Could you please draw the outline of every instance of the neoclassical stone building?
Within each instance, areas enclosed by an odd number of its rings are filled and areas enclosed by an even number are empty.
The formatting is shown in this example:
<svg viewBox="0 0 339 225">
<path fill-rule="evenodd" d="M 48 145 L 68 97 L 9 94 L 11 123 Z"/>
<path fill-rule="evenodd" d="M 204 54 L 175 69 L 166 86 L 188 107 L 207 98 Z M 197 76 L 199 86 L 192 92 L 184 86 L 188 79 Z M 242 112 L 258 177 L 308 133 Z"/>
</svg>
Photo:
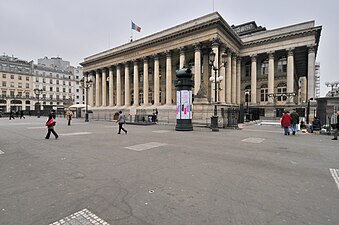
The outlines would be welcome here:
<svg viewBox="0 0 339 225">
<path fill-rule="evenodd" d="M 274 116 L 277 108 L 290 107 L 302 107 L 310 99 L 314 98 L 315 92 L 315 63 L 322 26 L 316 26 L 314 21 L 306 22 L 272 30 L 257 26 L 255 22 L 251 22 L 236 26 L 229 26 L 219 13 L 215 12 L 171 28 L 109 50 L 87 57 L 81 64 L 84 68 L 84 75 L 93 81 L 93 85 L 89 90 L 89 104 L 93 110 L 116 110 L 122 108 L 130 111 L 132 115 L 136 109 L 151 109 L 156 107 L 160 109 L 175 109 L 176 94 L 174 84 L 176 70 L 185 67 L 192 68 L 195 87 L 193 91 L 196 95 L 202 87 L 205 91 L 207 103 L 214 103 L 216 100 L 221 107 L 236 107 L 245 103 L 245 92 L 248 93 L 249 108 L 260 110 L 261 116 Z M 226 66 L 218 70 L 218 75 L 224 78 L 218 85 L 218 99 L 214 99 L 214 84 L 208 79 L 215 74 L 211 69 L 209 55 L 212 50 L 217 56 L 213 64 L 217 67 L 221 66 L 221 54 L 227 54 Z"/>
</svg>

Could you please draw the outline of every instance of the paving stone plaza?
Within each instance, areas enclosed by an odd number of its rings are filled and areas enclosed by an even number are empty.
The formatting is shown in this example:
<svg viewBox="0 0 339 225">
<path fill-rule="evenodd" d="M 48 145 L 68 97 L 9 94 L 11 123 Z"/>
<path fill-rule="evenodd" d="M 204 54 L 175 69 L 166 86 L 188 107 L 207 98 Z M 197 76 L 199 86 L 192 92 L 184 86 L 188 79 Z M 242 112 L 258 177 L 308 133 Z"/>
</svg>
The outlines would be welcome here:
<svg viewBox="0 0 339 225">
<path fill-rule="evenodd" d="M 0 225 L 45 225 L 52 224 L 83 225 L 100 224 L 113 225 L 133 224 L 137 225 L 156 224 L 329 224 L 339 224 L 339 169 L 339 141 L 331 141 L 332 136 L 297 132 L 295 136 L 285 136 L 282 129 L 274 123 L 254 123 L 242 126 L 242 129 L 222 129 L 218 132 L 211 132 L 210 128 L 194 126 L 193 132 L 175 132 L 175 125 L 152 125 L 148 126 L 126 125 L 129 134 L 117 135 L 118 127 L 117 123 L 91 120 L 86 124 L 83 119 L 73 119 L 71 126 L 67 126 L 66 118 L 57 118 L 56 132 L 60 135 L 56 141 L 53 136 L 48 140 L 44 140 L 47 130 L 45 126 L 46 118 L 26 117 L 26 119 L 17 119 L 0 118 Z"/>
</svg>

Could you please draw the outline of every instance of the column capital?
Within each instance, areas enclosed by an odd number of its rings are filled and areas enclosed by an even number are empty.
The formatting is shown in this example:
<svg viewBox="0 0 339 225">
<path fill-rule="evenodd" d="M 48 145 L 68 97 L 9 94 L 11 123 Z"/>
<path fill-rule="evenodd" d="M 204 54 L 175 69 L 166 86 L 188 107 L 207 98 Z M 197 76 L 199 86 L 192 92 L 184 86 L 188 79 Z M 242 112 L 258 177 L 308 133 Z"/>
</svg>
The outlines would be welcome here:
<svg viewBox="0 0 339 225">
<path fill-rule="evenodd" d="M 213 38 L 210 40 L 212 44 L 212 47 L 218 47 L 221 43 L 219 38 L 218 37 L 214 37 L 216 38 Z"/>
<path fill-rule="evenodd" d="M 237 58 L 237 54 L 233 52 L 231 56 L 232 58 L 232 60 L 236 60 Z"/>
<path fill-rule="evenodd" d="M 200 51 L 201 50 L 201 46 L 202 46 L 200 42 L 197 42 L 193 44 L 193 46 L 195 50 L 196 51 Z"/>
<path fill-rule="evenodd" d="M 314 44 L 306 46 L 308 47 L 308 53 L 315 53 L 316 45 L 317 44 Z"/>
<path fill-rule="evenodd" d="M 185 53 L 187 49 L 187 47 L 183 46 L 179 47 L 178 49 L 180 53 L 181 54 L 185 54 Z"/>
<path fill-rule="evenodd" d="M 274 59 L 274 56 L 275 52 L 273 51 L 269 51 L 268 54 L 269 59 Z"/>
<path fill-rule="evenodd" d="M 208 46 L 204 45 L 203 45 L 201 49 L 202 49 L 203 54 L 209 54 L 211 50 Z"/>
<path fill-rule="evenodd" d="M 250 56 L 252 62 L 257 60 L 257 55 L 255 54 L 251 55 Z"/>
<path fill-rule="evenodd" d="M 288 56 L 293 56 L 294 52 L 294 48 L 290 48 L 285 50 L 288 52 Z"/>
<path fill-rule="evenodd" d="M 241 61 L 241 57 L 239 56 L 237 56 L 237 63 L 240 63 Z"/>
<path fill-rule="evenodd" d="M 134 67 L 136 65 L 138 65 L 138 61 L 139 63 L 138 59 L 137 59 L 133 60 Z"/>
<path fill-rule="evenodd" d="M 151 56 L 155 59 L 153 60 L 159 60 L 160 56 L 157 52 L 156 54 L 154 54 Z"/>
<path fill-rule="evenodd" d="M 233 52 L 231 48 L 227 48 L 225 52 L 227 53 L 225 54 L 232 56 Z"/>
<path fill-rule="evenodd" d="M 166 57 L 171 57 L 172 53 L 172 50 L 167 50 L 165 51 Z"/>
<path fill-rule="evenodd" d="M 150 57 L 146 56 L 142 58 L 144 63 L 147 62 L 148 63 L 149 58 Z"/>
</svg>

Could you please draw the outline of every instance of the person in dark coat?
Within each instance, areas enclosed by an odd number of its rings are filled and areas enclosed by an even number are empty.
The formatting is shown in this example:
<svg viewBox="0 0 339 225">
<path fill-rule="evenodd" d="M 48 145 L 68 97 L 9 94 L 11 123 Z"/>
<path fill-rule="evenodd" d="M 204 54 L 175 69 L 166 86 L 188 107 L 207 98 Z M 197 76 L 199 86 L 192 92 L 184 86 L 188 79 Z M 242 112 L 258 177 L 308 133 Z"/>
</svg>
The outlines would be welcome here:
<svg viewBox="0 0 339 225">
<path fill-rule="evenodd" d="M 10 110 L 9 120 L 14 119 L 15 119 L 14 114 L 13 116 L 13 112 L 14 111 Z"/>
<path fill-rule="evenodd" d="M 55 121 L 54 121 L 56 117 L 55 112 L 55 110 L 52 110 L 48 117 L 48 119 L 46 123 L 46 127 L 47 126 L 48 130 L 47 134 L 45 138 L 45 139 L 49 139 L 50 138 L 50 134 L 53 133 L 55 137 L 55 139 L 58 139 L 59 136 L 58 135 L 54 129 L 54 127 L 56 123 Z M 50 120 L 54 120 L 52 121 L 54 122 L 49 125 L 48 125 L 50 121 Z"/>
<path fill-rule="evenodd" d="M 290 135 L 290 131 L 289 128 L 290 130 L 291 121 L 291 117 L 288 113 L 288 111 L 284 111 L 284 115 L 283 113 L 281 120 L 281 125 L 284 129 L 284 134 L 286 135 Z"/>
<path fill-rule="evenodd" d="M 317 117 L 315 117 L 312 123 L 311 130 L 312 134 L 313 132 L 314 131 L 320 131 L 321 129 L 321 123 L 319 118 Z"/>
<path fill-rule="evenodd" d="M 297 124 L 299 124 L 299 115 L 294 109 L 290 115 L 291 117 L 291 126 L 292 136 L 293 134 L 294 136 L 297 131 Z"/>
<path fill-rule="evenodd" d="M 338 140 L 339 126 L 339 111 L 337 111 L 336 115 L 337 113 L 337 119 L 336 128 L 334 132 L 334 138 L 331 140 Z"/>
<path fill-rule="evenodd" d="M 25 119 L 24 115 L 24 111 L 22 109 L 20 112 L 20 119 L 24 118 Z"/>
<path fill-rule="evenodd" d="M 123 115 L 122 111 L 119 111 L 119 116 L 117 120 L 118 125 L 119 123 L 119 127 L 118 134 L 122 133 L 121 132 L 122 129 L 125 133 L 126 134 L 127 134 L 127 130 L 123 128 L 123 124 L 127 123 L 126 122 L 126 119 L 124 113 Z"/>
</svg>

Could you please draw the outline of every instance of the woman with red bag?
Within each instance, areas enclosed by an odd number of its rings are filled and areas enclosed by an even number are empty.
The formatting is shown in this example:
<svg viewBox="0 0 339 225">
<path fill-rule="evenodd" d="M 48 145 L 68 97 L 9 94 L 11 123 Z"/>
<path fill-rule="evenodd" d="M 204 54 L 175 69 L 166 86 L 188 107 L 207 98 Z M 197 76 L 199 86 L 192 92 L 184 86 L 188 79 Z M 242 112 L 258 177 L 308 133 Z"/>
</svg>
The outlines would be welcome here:
<svg viewBox="0 0 339 225">
<path fill-rule="evenodd" d="M 291 122 L 292 118 L 291 117 L 288 113 L 289 113 L 288 111 L 284 111 L 284 112 L 281 119 L 281 125 L 284 129 L 284 134 L 286 135 L 290 135 L 290 132 L 289 127 L 291 126 Z"/>
<path fill-rule="evenodd" d="M 49 139 L 50 138 L 50 134 L 53 133 L 55 137 L 55 139 L 58 139 L 58 134 L 55 132 L 54 127 L 56 123 L 54 119 L 56 118 L 55 114 L 55 110 L 52 110 L 46 123 L 46 125 L 48 129 L 47 135 L 46 135 L 45 139 Z"/>
</svg>

